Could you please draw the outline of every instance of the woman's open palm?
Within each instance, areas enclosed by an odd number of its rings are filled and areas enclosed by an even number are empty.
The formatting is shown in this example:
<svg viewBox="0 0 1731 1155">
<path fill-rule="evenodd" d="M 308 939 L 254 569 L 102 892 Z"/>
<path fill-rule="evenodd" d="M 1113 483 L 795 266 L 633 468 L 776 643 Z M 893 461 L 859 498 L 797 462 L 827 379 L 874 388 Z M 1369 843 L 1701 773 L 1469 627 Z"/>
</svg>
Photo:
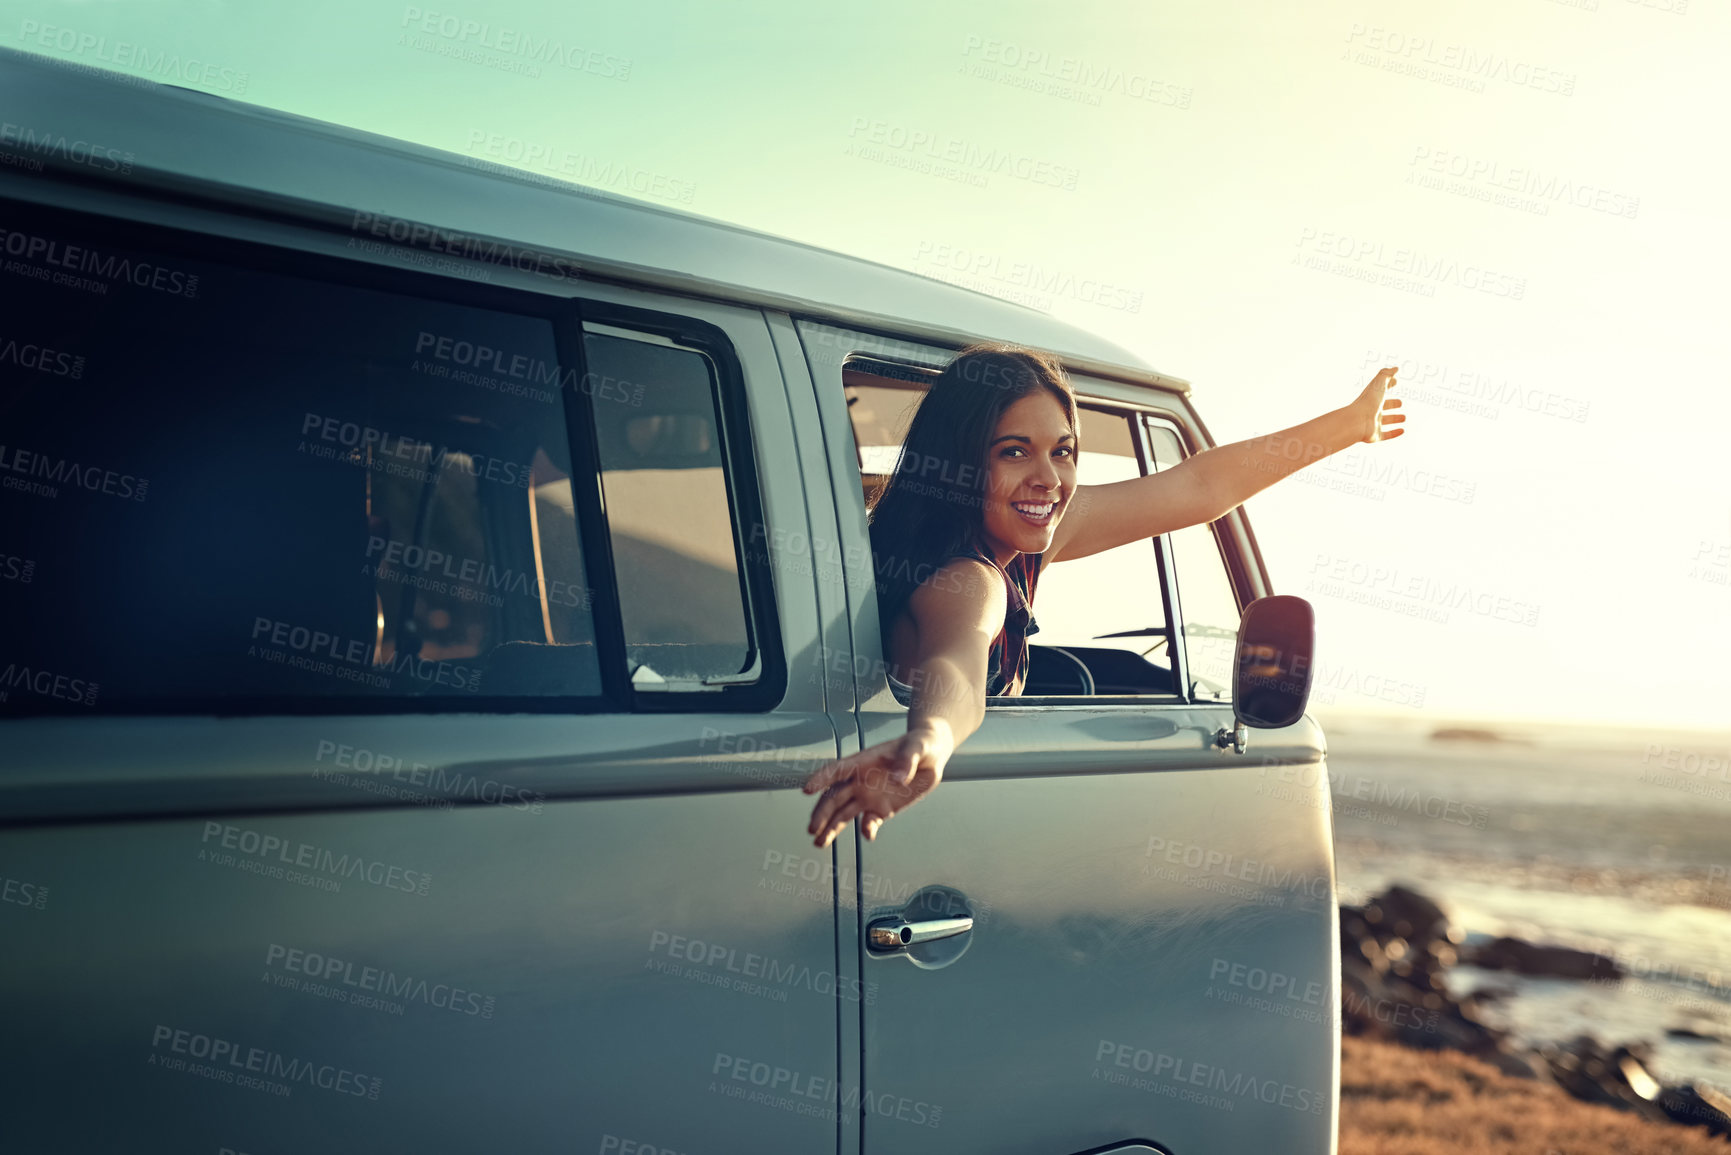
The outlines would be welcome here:
<svg viewBox="0 0 1731 1155">
<path fill-rule="evenodd" d="M 1398 383 L 1396 379 L 1397 367 L 1386 367 L 1377 374 L 1351 406 L 1360 416 L 1365 424 L 1361 440 L 1367 442 L 1386 441 L 1402 435 L 1405 418 L 1399 411 L 1402 402 L 1397 398 L 1387 398 L 1386 393 Z"/>
<path fill-rule="evenodd" d="M 939 783 L 954 745 L 935 734 L 912 732 L 866 748 L 857 753 L 827 763 L 809 777 L 802 790 L 807 794 L 822 791 L 807 829 L 819 849 L 826 847 L 855 817 L 864 816 L 864 837 L 872 840 L 883 821 L 928 795 Z"/>
</svg>

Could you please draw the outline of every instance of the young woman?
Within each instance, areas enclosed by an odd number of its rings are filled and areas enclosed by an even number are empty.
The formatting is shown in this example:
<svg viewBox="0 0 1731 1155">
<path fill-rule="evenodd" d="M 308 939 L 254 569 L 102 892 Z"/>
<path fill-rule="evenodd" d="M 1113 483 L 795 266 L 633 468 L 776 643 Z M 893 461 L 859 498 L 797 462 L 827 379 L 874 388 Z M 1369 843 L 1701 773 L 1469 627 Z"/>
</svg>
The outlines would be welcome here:
<svg viewBox="0 0 1731 1155">
<path fill-rule="evenodd" d="M 1251 496 L 1309 463 L 1363 441 L 1389 440 L 1402 434 L 1399 399 L 1385 399 L 1397 369 L 1383 368 L 1353 403 L 1277 434 L 1210 449 L 1160 473 L 1106 485 L 1077 486 L 1078 422 L 1074 395 L 1056 358 L 1013 345 L 979 345 L 963 351 L 938 375 L 914 416 L 896 469 L 869 511 L 883 639 L 891 679 L 913 695 L 906 734 L 826 764 L 806 781 L 805 793 L 821 792 L 807 830 L 821 849 L 857 817 L 871 840 L 885 820 L 935 790 L 952 753 L 982 722 L 987 695 L 1019 695 L 1025 679 L 1031 603 L 1042 567 L 1220 518 Z"/>
</svg>

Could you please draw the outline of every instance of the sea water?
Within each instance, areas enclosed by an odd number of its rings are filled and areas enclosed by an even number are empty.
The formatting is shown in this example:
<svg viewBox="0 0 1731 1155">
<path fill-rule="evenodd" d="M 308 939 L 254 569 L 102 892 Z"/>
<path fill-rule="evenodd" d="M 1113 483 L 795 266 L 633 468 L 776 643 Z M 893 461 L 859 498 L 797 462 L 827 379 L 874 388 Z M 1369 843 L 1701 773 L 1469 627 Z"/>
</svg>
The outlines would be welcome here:
<svg viewBox="0 0 1731 1155">
<path fill-rule="evenodd" d="M 1498 934 L 1592 951 L 1615 957 L 1632 976 L 1616 983 L 1534 978 L 1461 966 L 1450 971 L 1450 988 L 1457 995 L 1488 987 L 1511 993 L 1487 1006 L 1485 1019 L 1529 1043 L 1568 1041 L 1585 1032 L 1608 1044 L 1643 1041 L 1653 1044 L 1655 1073 L 1666 1082 L 1696 1080 L 1731 1089 L 1731 767 L 1731 737 L 1498 725 L 1502 737 L 1434 738 L 1431 727 L 1404 732 L 1324 718 L 1335 801 L 1337 871 L 1342 901 L 1358 903 L 1397 881 L 1436 899 L 1472 943 Z M 1688 1028 L 1726 1042 L 1668 1037 L 1672 1027 Z"/>
</svg>

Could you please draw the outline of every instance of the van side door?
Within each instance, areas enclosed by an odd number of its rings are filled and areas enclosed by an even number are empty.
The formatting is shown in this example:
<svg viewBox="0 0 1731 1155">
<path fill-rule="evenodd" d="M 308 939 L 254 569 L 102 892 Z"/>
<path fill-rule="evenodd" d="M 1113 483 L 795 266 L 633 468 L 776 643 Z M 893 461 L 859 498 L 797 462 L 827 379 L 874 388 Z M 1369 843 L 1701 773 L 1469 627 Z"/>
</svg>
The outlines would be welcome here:
<svg viewBox="0 0 1731 1155">
<path fill-rule="evenodd" d="M 1049 566 L 1034 596 L 1034 660 L 1025 697 L 989 699 L 984 725 L 957 750 L 936 793 L 887 823 L 873 843 L 848 835 L 859 868 L 862 974 L 877 984 L 878 998 L 860 1008 L 864 1057 L 863 1150 L 911 1153 L 980 1150 L 1048 1155 L 1153 1141 L 1182 1152 L 1331 1152 L 1334 1139 L 1338 1044 L 1332 850 L 1325 776 L 1302 798 L 1270 792 L 1271 768 L 1321 760 L 1321 732 L 1309 718 L 1281 731 L 1255 730 L 1242 756 L 1215 739 L 1235 722 L 1223 683 L 1241 607 L 1211 526 L 1199 526 L 1181 548 L 1176 534 Z M 856 462 L 863 477 L 835 476 L 845 544 L 867 542 L 864 495 L 896 468 L 895 447 L 924 380 L 952 352 L 813 324 L 803 327 L 833 460 Z M 1181 397 L 1073 374 L 1082 410 L 1080 483 L 1135 477 L 1202 446 Z M 904 731 L 907 712 L 884 678 L 872 570 L 848 570 L 855 653 L 872 657 L 858 683 L 862 747 Z"/>
</svg>

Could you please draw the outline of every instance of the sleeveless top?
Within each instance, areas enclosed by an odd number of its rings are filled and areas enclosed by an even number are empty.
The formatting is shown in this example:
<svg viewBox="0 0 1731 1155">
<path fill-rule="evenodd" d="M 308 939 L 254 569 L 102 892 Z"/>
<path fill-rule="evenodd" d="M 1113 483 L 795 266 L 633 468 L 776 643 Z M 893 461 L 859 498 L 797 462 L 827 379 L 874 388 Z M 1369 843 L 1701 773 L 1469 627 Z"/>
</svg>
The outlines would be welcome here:
<svg viewBox="0 0 1731 1155">
<path fill-rule="evenodd" d="M 1043 554 L 1019 553 L 1006 568 L 1000 568 L 990 556 L 975 548 L 950 557 L 970 557 L 985 563 L 1002 574 L 1006 582 L 1007 605 L 1004 625 L 991 644 L 988 654 L 986 696 L 1002 696 L 1025 679 L 1029 664 L 1027 638 L 1040 630 L 1031 613 L 1031 602 L 1043 561 Z M 911 694 L 911 687 L 890 675 L 889 682 L 901 694 Z"/>
</svg>

